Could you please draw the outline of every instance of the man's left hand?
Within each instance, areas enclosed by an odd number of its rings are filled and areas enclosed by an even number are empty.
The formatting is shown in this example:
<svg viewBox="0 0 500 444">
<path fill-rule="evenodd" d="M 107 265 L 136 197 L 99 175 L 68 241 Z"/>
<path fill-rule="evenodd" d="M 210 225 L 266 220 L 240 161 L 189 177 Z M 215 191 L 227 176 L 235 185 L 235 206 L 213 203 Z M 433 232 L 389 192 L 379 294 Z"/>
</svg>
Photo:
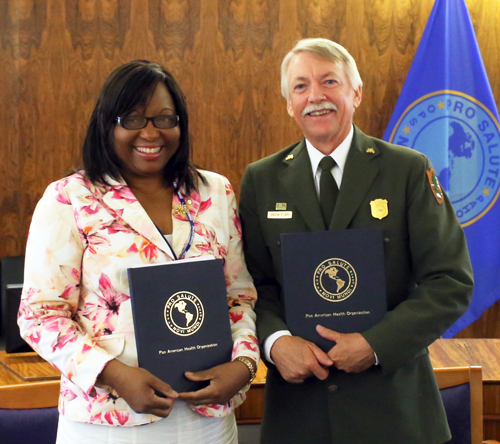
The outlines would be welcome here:
<svg viewBox="0 0 500 444">
<path fill-rule="evenodd" d="M 373 349 L 360 333 L 342 334 L 319 325 L 316 328 L 317 332 L 324 338 L 337 343 L 327 354 L 337 369 L 350 373 L 351 372 L 357 373 L 365 370 L 374 365 L 376 361 Z"/>
<path fill-rule="evenodd" d="M 186 372 L 184 376 L 193 381 L 208 381 L 211 383 L 206 387 L 194 392 L 189 392 L 179 393 L 179 399 L 195 405 L 220 404 L 225 404 L 249 382 L 251 376 L 247 367 L 241 362 L 236 360 L 216 366 L 210 369 L 197 372 Z"/>
</svg>

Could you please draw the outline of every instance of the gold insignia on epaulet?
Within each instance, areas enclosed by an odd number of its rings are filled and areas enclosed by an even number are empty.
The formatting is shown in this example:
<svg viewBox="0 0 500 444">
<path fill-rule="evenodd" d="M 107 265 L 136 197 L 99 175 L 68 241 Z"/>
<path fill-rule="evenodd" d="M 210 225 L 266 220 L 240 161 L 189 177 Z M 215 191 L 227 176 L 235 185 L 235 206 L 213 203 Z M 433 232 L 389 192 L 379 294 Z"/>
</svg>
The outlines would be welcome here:
<svg viewBox="0 0 500 444">
<path fill-rule="evenodd" d="M 369 153 L 374 154 L 375 152 L 376 151 L 372 148 L 367 148 L 366 151 L 366 153 Z"/>
<path fill-rule="evenodd" d="M 179 204 L 174 206 L 173 211 L 174 214 L 177 215 L 184 217 L 186 214 L 188 210 L 187 206 L 184 204 Z"/>
<path fill-rule="evenodd" d="M 290 155 L 286 156 L 285 160 L 292 160 L 294 158 L 294 154 L 288 154 Z"/>
</svg>

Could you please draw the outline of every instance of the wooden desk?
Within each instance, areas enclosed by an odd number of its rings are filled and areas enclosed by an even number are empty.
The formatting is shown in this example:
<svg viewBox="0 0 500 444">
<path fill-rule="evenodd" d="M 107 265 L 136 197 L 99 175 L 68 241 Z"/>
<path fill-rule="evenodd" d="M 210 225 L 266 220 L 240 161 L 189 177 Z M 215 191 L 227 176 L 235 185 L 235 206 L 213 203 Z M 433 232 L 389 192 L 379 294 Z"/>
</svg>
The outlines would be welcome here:
<svg viewBox="0 0 500 444">
<path fill-rule="evenodd" d="M 0 408 L 34 408 L 53 407 L 57 406 L 59 394 L 60 376 L 59 372 L 42 359 L 36 353 L 16 354 L 8 354 L 4 351 L 0 351 Z"/>
<path fill-rule="evenodd" d="M 53 380 L 60 380 L 60 372 L 40 357 L 35 353 L 30 353 L 8 354 L 4 351 L 0 351 L 0 367 L 8 371 L 13 375 L 10 377 L 6 377 L 6 380 L 10 381 L 12 377 L 20 383 L 25 382 L 25 383 L 29 382 Z M 0 379 L 0 385 L 5 385 L 3 379 Z"/>
</svg>

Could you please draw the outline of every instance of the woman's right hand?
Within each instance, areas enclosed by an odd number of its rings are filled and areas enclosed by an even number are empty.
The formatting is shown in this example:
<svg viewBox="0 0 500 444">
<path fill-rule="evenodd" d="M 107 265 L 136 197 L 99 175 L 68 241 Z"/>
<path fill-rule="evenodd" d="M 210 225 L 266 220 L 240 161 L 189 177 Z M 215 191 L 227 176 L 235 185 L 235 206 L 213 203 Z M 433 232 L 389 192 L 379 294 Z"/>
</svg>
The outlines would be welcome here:
<svg viewBox="0 0 500 444">
<path fill-rule="evenodd" d="M 152 414 L 161 417 L 167 417 L 173 407 L 175 399 L 178 397 L 178 393 L 171 388 L 168 384 L 156 377 L 146 370 L 141 368 L 129 366 L 115 359 L 108 363 L 99 376 L 97 380 L 97 385 L 107 385 L 114 389 L 128 404 L 136 413 L 143 413 Z M 165 395 L 165 397 L 157 396 L 155 391 Z"/>
</svg>

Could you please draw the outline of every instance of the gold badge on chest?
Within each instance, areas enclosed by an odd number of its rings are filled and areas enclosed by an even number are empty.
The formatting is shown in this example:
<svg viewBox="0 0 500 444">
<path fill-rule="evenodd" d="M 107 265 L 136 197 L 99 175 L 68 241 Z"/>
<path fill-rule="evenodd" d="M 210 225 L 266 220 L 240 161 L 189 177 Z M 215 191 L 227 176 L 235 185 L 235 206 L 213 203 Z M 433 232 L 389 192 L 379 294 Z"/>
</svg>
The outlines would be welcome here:
<svg viewBox="0 0 500 444">
<path fill-rule="evenodd" d="M 388 216 L 388 201 L 385 199 L 377 199 L 370 202 L 371 209 L 371 213 L 373 217 L 381 220 L 387 216 Z"/>
</svg>

